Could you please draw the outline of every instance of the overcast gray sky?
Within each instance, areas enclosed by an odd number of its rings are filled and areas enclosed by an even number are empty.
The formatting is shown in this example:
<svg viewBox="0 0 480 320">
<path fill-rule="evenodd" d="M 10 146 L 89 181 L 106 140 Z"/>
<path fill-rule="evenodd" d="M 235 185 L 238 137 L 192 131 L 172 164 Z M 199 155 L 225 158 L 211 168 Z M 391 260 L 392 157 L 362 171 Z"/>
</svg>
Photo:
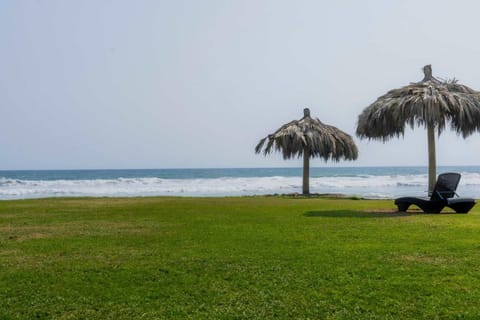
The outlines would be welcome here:
<svg viewBox="0 0 480 320">
<path fill-rule="evenodd" d="M 254 147 L 260 138 L 276 130 L 281 124 L 302 116 L 303 108 L 310 107 L 312 115 L 353 135 L 359 112 L 389 89 L 423 79 L 421 68 L 426 64 L 432 63 L 434 75 L 443 78 L 454 78 L 480 91 L 480 43 L 478 39 L 480 6 L 477 1 L 353 1 L 226 1 L 201 1 L 39 0 L 33 1 L 1 0 L 0 8 L 0 169 L 147 168 L 301 166 L 301 160 L 283 161 L 280 155 L 265 157 L 254 154 Z M 427 165 L 426 132 L 422 127 L 406 133 L 405 139 L 394 139 L 385 144 L 375 141 L 361 141 L 354 137 L 361 153 L 357 162 L 339 162 L 337 166 Z M 437 165 L 480 165 L 480 133 L 464 140 L 449 132 L 442 134 L 437 145 Z M 314 159 L 312 166 L 334 165 Z"/>
</svg>

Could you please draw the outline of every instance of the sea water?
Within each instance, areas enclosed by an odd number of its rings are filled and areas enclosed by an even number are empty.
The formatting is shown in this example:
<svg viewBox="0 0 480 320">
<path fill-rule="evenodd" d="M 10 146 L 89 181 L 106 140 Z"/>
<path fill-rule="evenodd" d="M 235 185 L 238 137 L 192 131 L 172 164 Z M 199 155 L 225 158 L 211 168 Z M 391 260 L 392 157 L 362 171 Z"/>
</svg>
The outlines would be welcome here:
<svg viewBox="0 0 480 320">
<path fill-rule="evenodd" d="M 0 200 L 31 198 L 83 196 L 104 196 L 108 197 L 131 196 L 239 196 L 302 193 L 302 168 L 226 168 L 221 169 L 167 169 L 115 170 L 41 170 L 19 171 L 0 171 Z M 310 193 L 320 193 L 339 194 L 369 198 L 392 198 L 409 195 L 426 196 L 427 184 L 427 167 L 318 167 L 310 169 Z M 457 192 L 462 196 L 480 198 L 480 166 L 458 166 L 456 167 L 437 167 L 437 173 L 448 172 L 458 172 L 463 175 Z"/>
</svg>

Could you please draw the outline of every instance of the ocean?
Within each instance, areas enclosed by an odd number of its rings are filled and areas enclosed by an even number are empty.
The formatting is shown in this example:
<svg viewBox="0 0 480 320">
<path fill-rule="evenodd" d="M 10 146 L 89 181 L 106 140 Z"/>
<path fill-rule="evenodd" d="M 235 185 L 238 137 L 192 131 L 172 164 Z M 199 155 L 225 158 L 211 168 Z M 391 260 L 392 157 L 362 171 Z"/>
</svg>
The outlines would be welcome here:
<svg viewBox="0 0 480 320">
<path fill-rule="evenodd" d="M 156 169 L 102 170 L 40 170 L 0 171 L 0 200 L 54 197 L 66 197 L 93 196 L 98 197 L 149 196 L 245 196 L 275 194 L 301 193 L 302 179 L 302 168 L 229 168 L 225 169 Z M 341 194 L 366 198 L 386 199 L 409 195 L 426 196 L 427 184 L 427 167 L 316 167 L 311 169 L 310 182 L 310 193 L 318 193 Z M 448 172 L 458 172 L 463 175 L 457 192 L 462 196 L 478 198 L 480 194 L 480 166 L 450 166 L 437 168 L 437 173 Z"/>
</svg>

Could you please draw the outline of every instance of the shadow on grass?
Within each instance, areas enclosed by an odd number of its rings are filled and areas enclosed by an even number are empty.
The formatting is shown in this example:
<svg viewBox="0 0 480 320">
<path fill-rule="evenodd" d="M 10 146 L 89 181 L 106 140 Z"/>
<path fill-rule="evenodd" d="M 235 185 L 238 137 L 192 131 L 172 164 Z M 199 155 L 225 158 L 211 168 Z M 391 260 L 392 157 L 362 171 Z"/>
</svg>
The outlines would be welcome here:
<svg viewBox="0 0 480 320">
<path fill-rule="evenodd" d="M 325 217 L 348 218 L 393 218 L 410 216 L 427 215 L 465 215 L 451 211 L 443 211 L 440 213 L 426 213 L 418 209 L 413 209 L 412 211 L 406 212 L 401 212 L 388 210 L 368 211 L 339 210 L 317 211 L 309 211 L 304 213 L 304 216 L 309 217 Z"/>
<path fill-rule="evenodd" d="M 344 210 L 330 210 L 326 211 L 308 211 L 304 213 L 304 216 L 309 217 L 325 217 L 348 218 L 393 218 L 409 216 L 413 215 L 424 214 L 422 213 L 417 213 L 411 214 L 413 213 L 399 212 L 388 211 L 380 212 L 375 212 Z"/>
</svg>

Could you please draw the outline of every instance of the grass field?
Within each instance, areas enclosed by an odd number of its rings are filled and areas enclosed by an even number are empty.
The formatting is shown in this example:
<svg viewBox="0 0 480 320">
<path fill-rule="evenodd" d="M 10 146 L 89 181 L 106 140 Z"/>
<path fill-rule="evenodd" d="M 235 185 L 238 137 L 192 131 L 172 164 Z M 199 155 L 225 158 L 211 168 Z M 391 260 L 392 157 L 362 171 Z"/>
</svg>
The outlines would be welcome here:
<svg viewBox="0 0 480 320">
<path fill-rule="evenodd" d="M 395 214 L 392 201 L 336 199 L 302 199 L 271 197 L 241 198 L 174 198 L 52 199 L 0 202 L 0 319 L 480 319 L 480 215 L 477 207 L 468 215 L 446 214 L 435 215 L 417 214 Z"/>
</svg>

